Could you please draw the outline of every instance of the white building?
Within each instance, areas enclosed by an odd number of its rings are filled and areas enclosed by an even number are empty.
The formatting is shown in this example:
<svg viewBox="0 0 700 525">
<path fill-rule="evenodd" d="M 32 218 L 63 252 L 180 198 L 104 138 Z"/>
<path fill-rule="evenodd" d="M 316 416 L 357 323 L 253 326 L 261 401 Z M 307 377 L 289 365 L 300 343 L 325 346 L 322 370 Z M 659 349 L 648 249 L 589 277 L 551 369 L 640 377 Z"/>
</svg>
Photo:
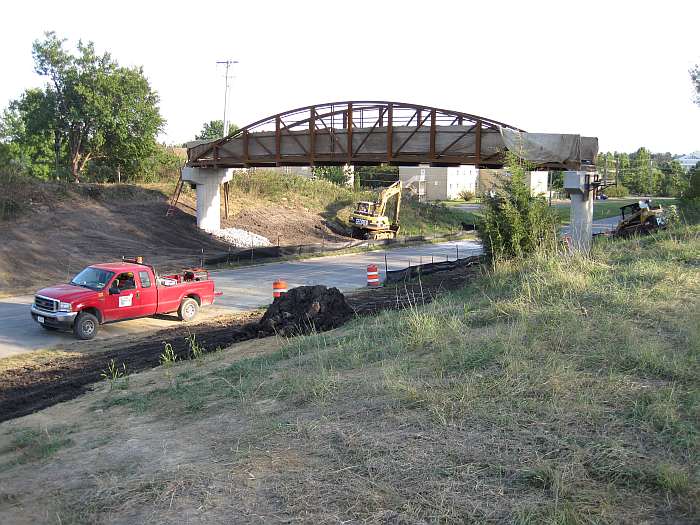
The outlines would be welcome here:
<svg viewBox="0 0 700 525">
<path fill-rule="evenodd" d="M 700 151 L 695 151 L 693 153 L 679 157 L 675 159 L 681 164 L 686 171 L 687 171 L 695 167 L 698 162 L 700 162 Z"/>
<path fill-rule="evenodd" d="M 478 171 L 474 166 L 463 165 L 458 167 L 429 167 L 425 166 L 411 167 L 400 166 L 399 171 L 399 179 L 402 183 L 402 187 L 411 191 L 422 201 L 433 201 L 458 199 L 461 192 L 466 190 L 476 194 Z"/>
<path fill-rule="evenodd" d="M 530 189 L 531 196 L 546 195 L 548 190 L 548 185 L 549 171 L 530 171 L 526 177 L 526 181 Z"/>
</svg>

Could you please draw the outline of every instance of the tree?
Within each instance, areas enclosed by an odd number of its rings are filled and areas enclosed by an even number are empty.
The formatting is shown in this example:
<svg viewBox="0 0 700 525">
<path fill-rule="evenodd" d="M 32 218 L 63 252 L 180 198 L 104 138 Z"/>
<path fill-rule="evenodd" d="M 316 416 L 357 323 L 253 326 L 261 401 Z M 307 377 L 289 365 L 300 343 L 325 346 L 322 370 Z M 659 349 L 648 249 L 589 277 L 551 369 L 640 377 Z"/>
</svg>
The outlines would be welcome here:
<svg viewBox="0 0 700 525">
<path fill-rule="evenodd" d="M 643 147 L 638 149 L 633 156 L 632 162 L 631 179 L 625 181 L 625 185 L 633 192 L 640 195 L 648 195 L 653 194 L 655 189 L 654 182 L 654 174 L 650 152 Z"/>
<path fill-rule="evenodd" d="M 696 65 L 689 71 L 695 92 L 695 103 L 700 106 L 700 65 Z"/>
<path fill-rule="evenodd" d="M 700 199 L 700 163 L 699 163 L 689 171 L 689 184 L 687 189 L 683 196 L 685 200 Z"/>
<path fill-rule="evenodd" d="M 312 169 L 314 176 L 328 180 L 333 183 L 341 186 L 347 184 L 348 180 L 348 175 L 342 166 L 317 166 Z"/>
<path fill-rule="evenodd" d="M 689 181 L 686 173 L 682 165 L 676 160 L 671 160 L 661 164 L 660 169 L 661 175 L 660 182 L 658 186 L 658 191 L 659 195 L 677 197 L 683 195 L 687 189 Z"/>
<path fill-rule="evenodd" d="M 21 122 L 13 127 L 22 132 L 13 139 L 23 146 L 49 141 L 53 155 L 54 171 L 58 177 L 61 168 L 67 168 L 73 180 L 77 182 L 91 160 L 98 159 L 118 169 L 122 166 L 133 170 L 138 169 L 139 161 L 152 155 L 156 146 L 156 137 L 164 123 L 158 108 L 158 96 L 151 88 L 141 69 L 121 67 L 108 53 L 98 55 L 92 42 L 85 44 L 80 40 L 77 45 L 77 54 L 71 54 L 64 46 L 65 40 L 48 31 L 43 41 L 34 41 L 33 52 L 36 72 L 48 80 L 43 89 L 29 90 L 18 100 L 10 104 L 9 115 Z"/>
<path fill-rule="evenodd" d="M 223 138 L 224 125 L 223 120 L 213 120 L 203 124 L 202 130 L 199 135 L 195 136 L 196 140 L 204 140 L 211 141 Z M 233 124 L 230 124 L 229 129 L 229 134 L 233 134 L 239 129 L 237 125 Z"/>
<path fill-rule="evenodd" d="M 631 164 L 629 156 L 627 153 L 620 153 L 616 159 L 616 176 L 618 184 L 624 185 L 628 185 L 630 180 L 633 178 L 631 171 Z"/>
<path fill-rule="evenodd" d="M 58 170 L 55 163 L 50 162 L 53 156 L 52 135 L 49 126 L 52 111 L 47 98 L 40 89 L 30 89 L 25 92 L 20 99 L 12 101 L 4 113 L 0 125 L 0 137 L 3 143 L 4 154 L 5 158 L 3 164 L 13 164 L 22 171 L 41 178 L 47 178 L 52 170 L 56 173 Z"/>
<path fill-rule="evenodd" d="M 547 205 L 546 199 L 542 196 L 531 196 L 526 180 L 526 174 L 530 169 L 526 162 L 509 152 L 507 163 L 507 170 L 510 175 L 497 189 L 495 193 L 486 193 L 483 198 L 483 215 L 478 227 L 478 233 L 489 256 L 495 259 L 521 257 L 540 249 L 549 249 L 556 245 L 558 218 Z"/>
</svg>

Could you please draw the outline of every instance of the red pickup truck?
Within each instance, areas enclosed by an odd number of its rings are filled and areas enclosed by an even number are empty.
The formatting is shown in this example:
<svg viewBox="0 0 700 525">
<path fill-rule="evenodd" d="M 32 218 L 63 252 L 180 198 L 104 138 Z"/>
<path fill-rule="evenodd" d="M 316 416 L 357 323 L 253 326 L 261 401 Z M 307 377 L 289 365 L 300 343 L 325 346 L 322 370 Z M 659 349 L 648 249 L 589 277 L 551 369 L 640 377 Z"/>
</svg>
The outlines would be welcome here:
<svg viewBox="0 0 700 525">
<path fill-rule="evenodd" d="M 96 335 L 101 324 L 176 312 L 182 321 L 189 321 L 196 316 L 201 306 L 212 304 L 220 292 L 215 292 L 214 282 L 210 280 L 208 271 L 201 269 L 186 270 L 178 274 L 158 276 L 152 266 L 143 263 L 138 259 L 89 266 L 76 275 L 68 284 L 61 284 L 39 290 L 31 307 L 32 318 L 47 330 L 72 329 L 78 339 L 92 339 Z"/>
</svg>

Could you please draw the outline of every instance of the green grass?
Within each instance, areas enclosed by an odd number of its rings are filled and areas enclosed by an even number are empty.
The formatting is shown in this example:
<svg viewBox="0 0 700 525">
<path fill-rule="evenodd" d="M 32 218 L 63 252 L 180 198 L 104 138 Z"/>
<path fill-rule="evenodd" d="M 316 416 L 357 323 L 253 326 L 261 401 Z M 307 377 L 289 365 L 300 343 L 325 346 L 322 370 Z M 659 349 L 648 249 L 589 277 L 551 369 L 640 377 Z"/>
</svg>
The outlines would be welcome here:
<svg viewBox="0 0 700 525">
<path fill-rule="evenodd" d="M 207 376 L 178 379 L 177 387 L 150 392 L 148 402 L 133 393 L 121 398 L 126 405 L 167 418 L 232 412 L 255 417 L 260 406 L 278 406 L 275 412 L 265 414 L 265 430 L 251 430 L 249 454 L 239 459 L 241 469 L 253 468 L 255 461 L 292 449 L 312 467 L 277 471 L 286 501 L 292 515 L 295 498 L 314 503 L 298 511 L 320 522 L 326 508 L 346 520 L 367 521 L 386 508 L 409 521 L 461 522 L 490 520 L 519 523 L 609 523 L 654 521 L 661 514 L 671 521 L 692 522 L 700 516 L 697 506 L 700 487 L 697 470 L 700 405 L 700 226 L 683 226 L 653 236 L 597 242 L 589 258 L 539 254 L 528 260 L 500 263 L 475 282 L 428 305 L 354 320 L 340 333 L 324 333 L 290 339 L 279 351 L 240 360 Z"/>
<path fill-rule="evenodd" d="M 14 452 L 16 454 L 15 459 L 8 464 L 1 465 L 4 467 L 38 461 L 47 459 L 61 449 L 73 444 L 72 438 L 67 437 L 70 431 L 63 427 L 55 427 L 50 429 L 46 428 L 39 430 L 32 428 L 19 428 L 14 430 L 12 439 L 10 445 L 0 453 Z"/>
</svg>

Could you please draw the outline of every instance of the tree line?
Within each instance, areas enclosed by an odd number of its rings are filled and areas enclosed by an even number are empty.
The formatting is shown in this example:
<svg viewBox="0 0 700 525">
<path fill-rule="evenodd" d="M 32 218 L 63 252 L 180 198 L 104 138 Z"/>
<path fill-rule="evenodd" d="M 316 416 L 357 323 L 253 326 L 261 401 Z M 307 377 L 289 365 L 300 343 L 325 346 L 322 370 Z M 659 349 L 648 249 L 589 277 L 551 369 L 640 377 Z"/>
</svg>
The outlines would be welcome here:
<svg viewBox="0 0 700 525">
<path fill-rule="evenodd" d="M 610 180 L 614 180 L 631 194 L 673 197 L 680 197 L 688 190 L 693 172 L 685 170 L 678 160 L 670 153 L 652 153 L 646 148 L 642 147 L 632 153 L 607 152 L 598 154 L 596 164 L 598 173 Z"/>
</svg>

